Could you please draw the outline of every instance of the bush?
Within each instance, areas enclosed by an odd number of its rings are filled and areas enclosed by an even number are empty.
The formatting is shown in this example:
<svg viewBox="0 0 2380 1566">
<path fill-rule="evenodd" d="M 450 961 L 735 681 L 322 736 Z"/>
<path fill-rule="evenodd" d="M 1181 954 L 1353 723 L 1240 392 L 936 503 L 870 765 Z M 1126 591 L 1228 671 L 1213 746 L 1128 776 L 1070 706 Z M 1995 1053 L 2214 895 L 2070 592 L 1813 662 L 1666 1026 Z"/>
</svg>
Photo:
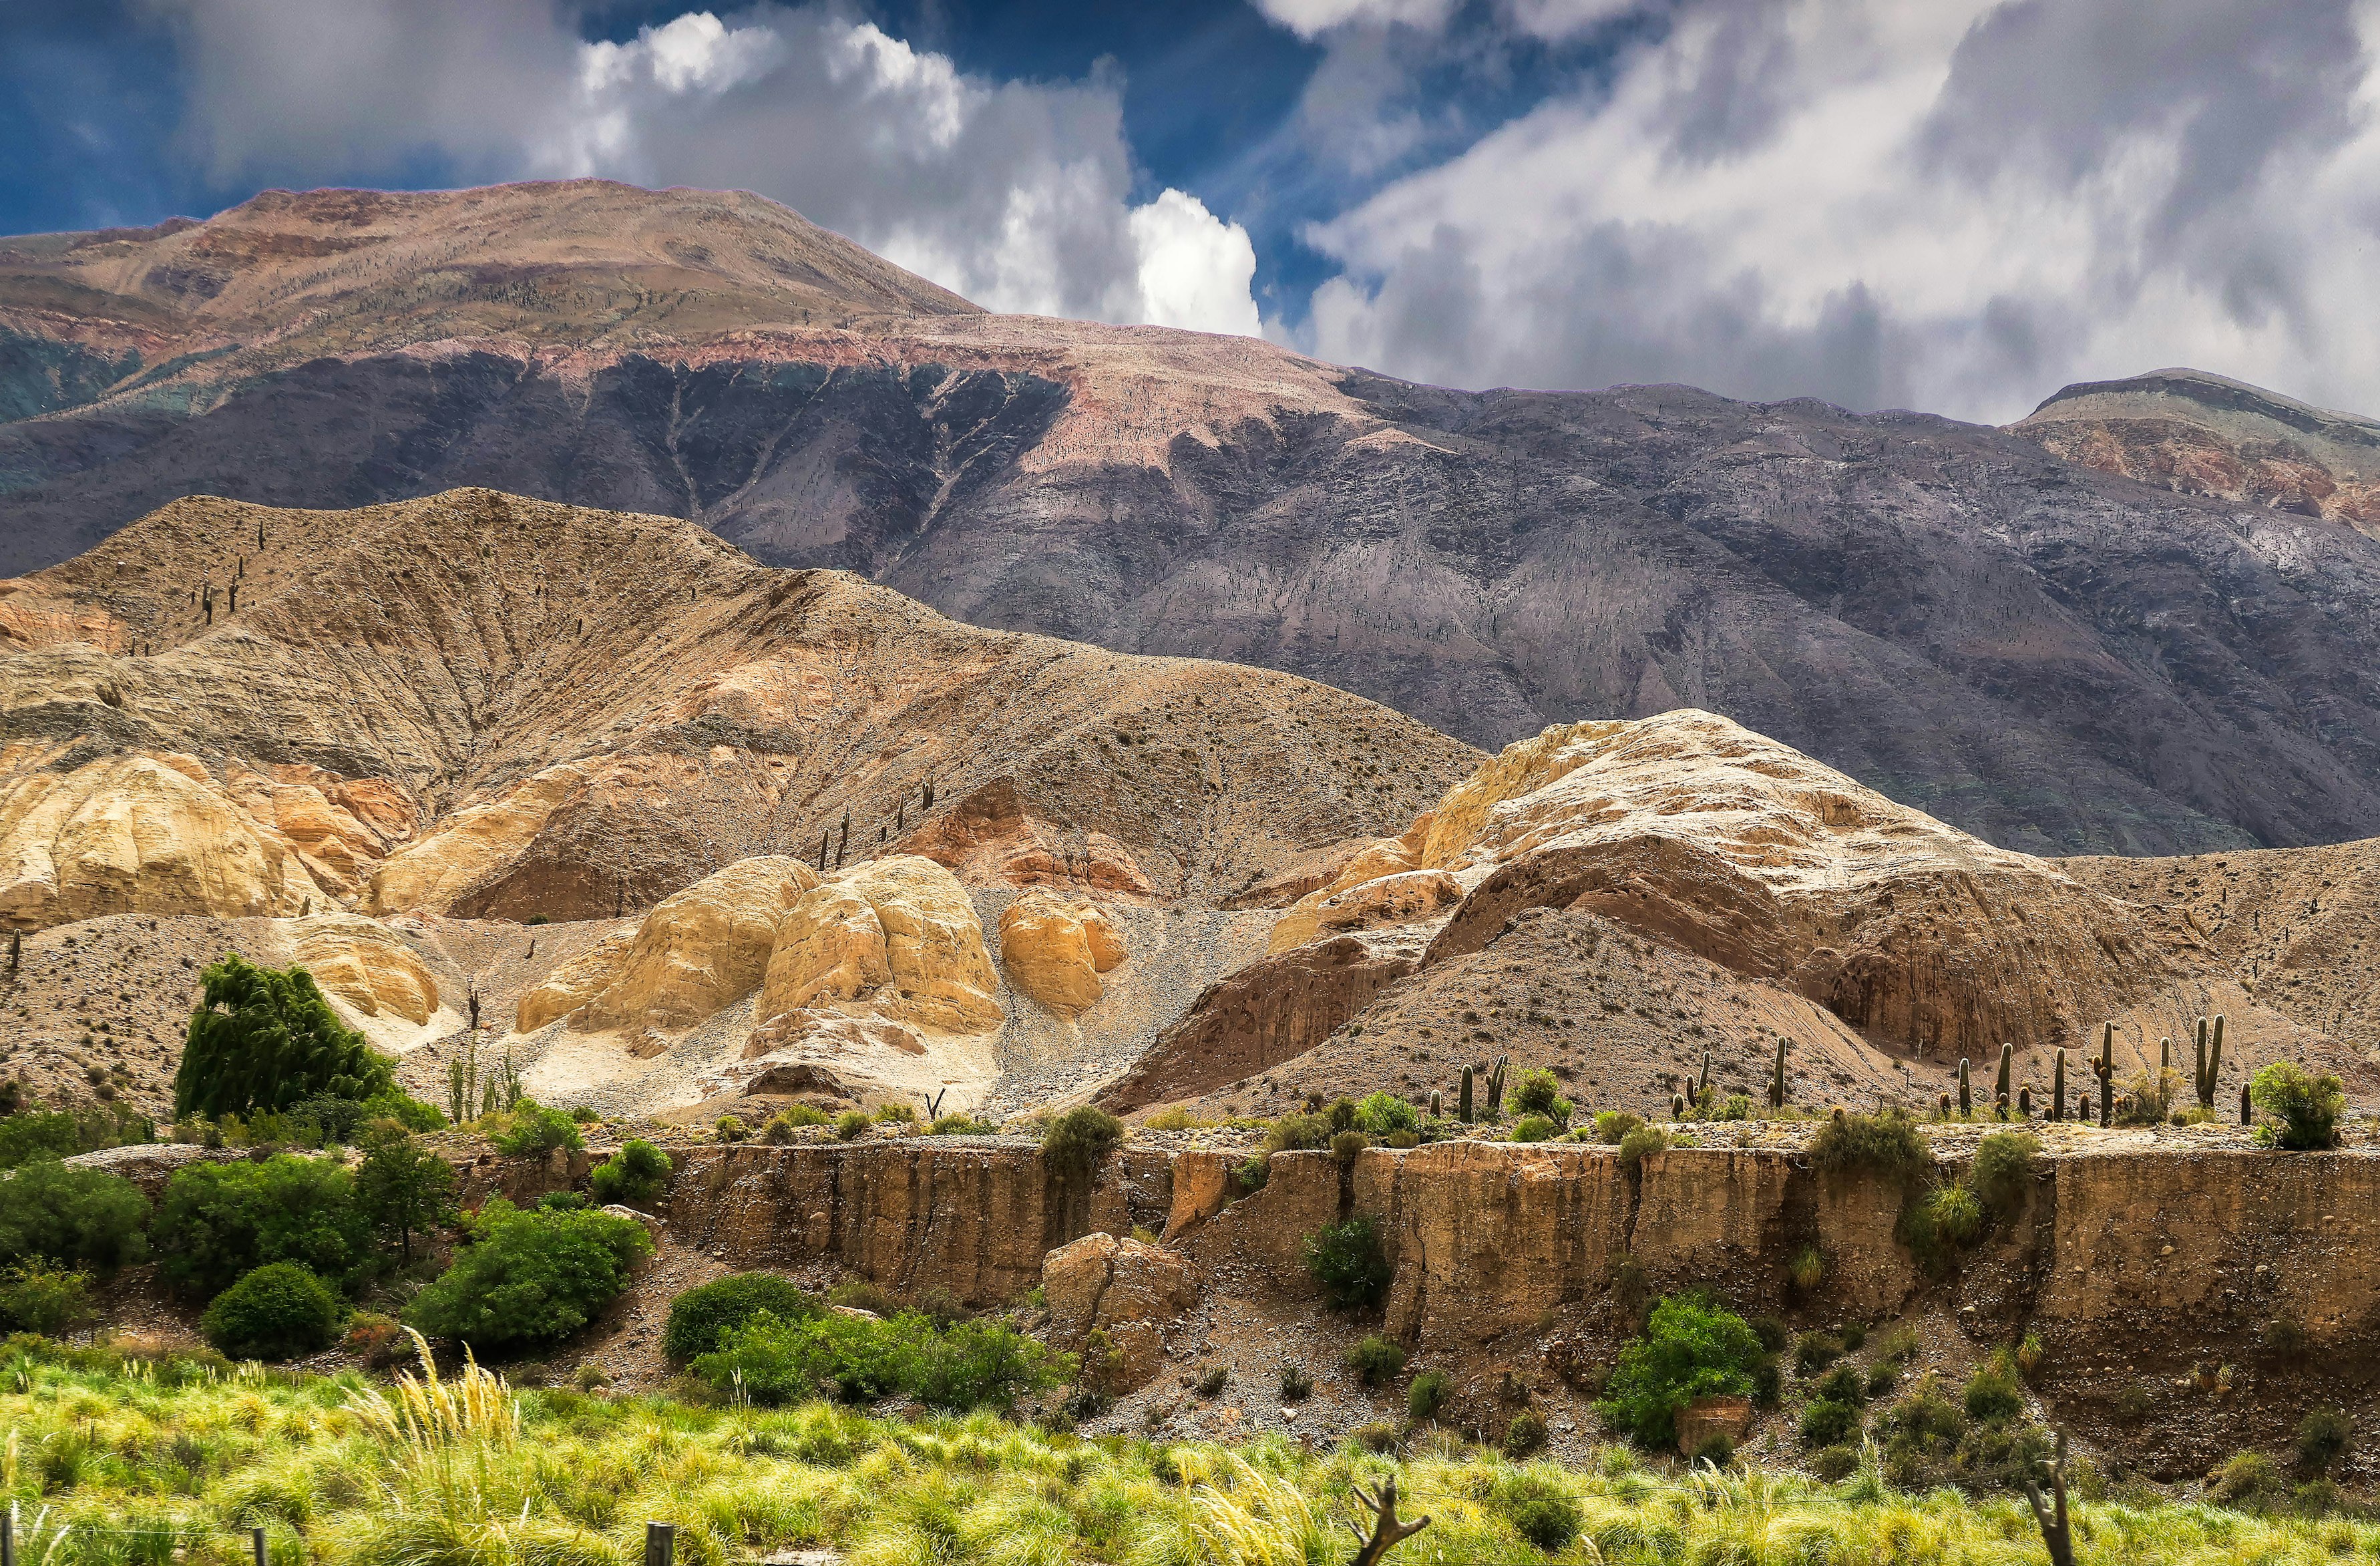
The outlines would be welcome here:
<svg viewBox="0 0 2380 1566">
<path fill-rule="evenodd" d="M 274 1262 L 251 1270 L 216 1296 L 201 1317 L 200 1329 L 209 1342 L 223 1353 L 240 1358 L 285 1359 L 320 1351 L 336 1341 L 344 1307 L 331 1287 L 306 1267 L 289 1262 Z"/>
<path fill-rule="evenodd" d="M 903 1393 L 938 1409 L 1010 1408 L 1018 1395 L 1062 1385 L 1071 1367 L 1065 1360 L 1005 1325 L 984 1319 L 956 1321 L 941 1329 L 925 1315 L 906 1311 L 885 1319 L 824 1312 L 786 1318 L 764 1310 L 725 1331 L 719 1349 L 694 1358 L 692 1373 L 722 1390 L 735 1390 L 760 1403 L 802 1402 L 829 1388 L 845 1401 L 859 1402 Z"/>
<path fill-rule="evenodd" d="M 1415 1132 L 1419 1123 L 1415 1108 L 1402 1099 L 1386 1092 L 1376 1092 L 1363 1099 L 1357 1107 L 1356 1127 L 1375 1136 L 1384 1137 L 1402 1132 Z"/>
<path fill-rule="evenodd" d="M 1393 1279 L 1374 1219 L 1362 1214 L 1342 1223 L 1324 1226 L 1306 1240 L 1304 1250 L 1305 1265 L 1335 1308 L 1364 1309 L 1378 1304 Z"/>
<path fill-rule="evenodd" d="M 1983 1204 L 1996 1214 L 2007 1216 L 2021 1208 L 2030 1189 L 2041 1145 L 2038 1136 L 2029 1132 L 2005 1131 L 1989 1134 L 1981 1140 L 1975 1153 L 1969 1184 Z"/>
<path fill-rule="evenodd" d="M 152 1142 L 155 1135 L 153 1123 L 127 1104 L 119 1103 L 63 1111 L 31 1111 L 0 1116 L 0 1169 L 15 1169 L 37 1160 L 64 1158 L 113 1147 Z"/>
<path fill-rule="evenodd" d="M 2350 1449 L 2352 1429 L 2346 1415 L 2335 1406 L 2318 1405 L 2306 1413 L 2297 1431 L 2296 1449 L 2300 1468 L 2312 1475 L 2324 1475 Z"/>
<path fill-rule="evenodd" d="M 508 1157 L 545 1158 L 556 1150 L 582 1151 L 585 1144 L 577 1123 L 568 1114 L 525 1099 L 511 1112 L 508 1125 L 492 1138 L 499 1151 Z"/>
<path fill-rule="evenodd" d="M 324 1096 L 360 1101 L 397 1091 L 390 1062 L 369 1049 L 361 1035 L 343 1026 L 307 970 L 295 966 L 285 972 L 255 966 L 236 953 L 228 953 L 202 972 L 200 1002 L 192 1014 L 175 1086 L 175 1114 L 216 1118 L 260 1109 L 285 1112 L 303 1100 Z"/>
<path fill-rule="evenodd" d="M 475 1242 L 460 1252 L 447 1271 L 416 1296 L 404 1318 L 427 1336 L 456 1339 L 482 1350 L 557 1339 L 579 1329 L 624 1286 L 633 1267 L 654 1248 L 642 1222 L 598 1211 L 559 1212 L 520 1211 L 500 1197 L 490 1200 L 472 1222 Z"/>
<path fill-rule="evenodd" d="M 1346 1365 L 1366 1387 L 1377 1388 L 1392 1380 L 1402 1372 L 1406 1360 L 1406 1354 L 1398 1344 L 1384 1337 L 1376 1334 L 1365 1337 L 1347 1350 Z"/>
<path fill-rule="evenodd" d="M 85 1323 L 93 1314 L 89 1301 L 91 1277 L 82 1271 L 59 1269 L 37 1260 L 17 1264 L 0 1281 L 0 1322 L 11 1330 L 56 1337 Z"/>
<path fill-rule="evenodd" d="M 1857 1472 L 1859 1461 L 1857 1452 L 1849 1445 L 1836 1445 L 1823 1449 L 1813 1456 L 1810 1466 L 1815 1476 L 1827 1483 L 1839 1483 Z"/>
<path fill-rule="evenodd" d="M 1593 1123 L 1593 1132 L 1597 1140 L 1607 1145 L 1621 1146 L 1630 1133 L 1645 1125 L 1643 1118 L 1626 1111 L 1607 1111 L 1595 1115 Z"/>
<path fill-rule="evenodd" d="M 425 1149 L 394 1120 L 380 1120 L 364 1127 L 365 1153 L 354 1174 L 354 1201 L 373 1230 L 385 1240 L 395 1239 L 403 1260 L 410 1263 L 412 1238 L 455 1220 L 456 1177 L 449 1160 Z"/>
<path fill-rule="evenodd" d="M 1889 1360 L 1879 1360 L 1869 1368 L 1864 1384 L 1865 1396 L 1871 1400 L 1889 1395 L 1898 1384 L 1900 1371 L 1897 1364 Z"/>
<path fill-rule="evenodd" d="M 587 1194 L 569 1190 L 559 1190 L 546 1193 L 539 1196 L 530 1206 L 537 1211 L 561 1212 L 588 1210 L 596 1205 Z"/>
<path fill-rule="evenodd" d="M 1547 1442 L 1547 1426 L 1543 1416 L 1534 1410 L 1524 1408 L 1516 1413 L 1508 1424 L 1501 1444 L 1504 1454 L 1512 1461 L 1520 1461 L 1542 1450 Z"/>
<path fill-rule="evenodd" d="M 1195 1386 L 1198 1395 L 1210 1400 L 1220 1395 L 1231 1380 L 1231 1367 L 1220 1362 L 1207 1366 L 1200 1370 Z"/>
<path fill-rule="evenodd" d="M 1608 1426 L 1651 1450 L 1674 1444 L 1676 1410 L 1695 1398 L 1716 1395 L 1748 1396 L 1752 1390 L 1752 1372 L 1763 1357 L 1758 1339 L 1742 1317 L 1718 1308 L 1698 1293 L 1667 1296 L 1652 1311 L 1644 1336 L 1624 1346 L 1596 1410 Z"/>
<path fill-rule="evenodd" d="M 629 1138 L 617 1152 L 593 1170 L 589 1178 L 592 1194 L 599 1202 L 634 1205 L 648 1201 L 662 1190 L 674 1167 L 668 1156 L 654 1144 L 640 1138 Z"/>
<path fill-rule="evenodd" d="M 1823 1255 L 1815 1245 L 1804 1244 L 1796 1250 L 1788 1262 L 1788 1273 L 1794 1289 L 1806 1294 L 1816 1290 L 1825 1278 L 1825 1264 Z"/>
<path fill-rule="evenodd" d="M 1585 1519 L 1579 1502 L 1554 1480 L 1538 1473 L 1530 1472 L 1516 1475 L 1506 1483 L 1499 1499 L 1515 1531 L 1537 1548 L 1550 1555 L 1567 1548 L 1580 1533 Z"/>
<path fill-rule="evenodd" d="M 1369 1139 L 1363 1132 L 1351 1129 L 1335 1134 L 1331 1140 L 1330 1150 L 1342 1162 L 1350 1163 L 1370 1145 Z"/>
<path fill-rule="evenodd" d="M 863 1111 L 852 1110 L 844 1112 L 833 1121 L 833 1130 L 838 1138 L 846 1142 L 854 1141 L 868 1132 L 873 1124 L 871 1118 Z"/>
<path fill-rule="evenodd" d="M 714 1123 L 713 1129 L 716 1139 L 721 1142 L 732 1144 L 739 1142 L 745 1137 L 747 1131 L 745 1123 L 740 1117 L 731 1113 L 720 1115 Z"/>
<path fill-rule="evenodd" d="M 1103 1157 L 1124 1137 L 1125 1129 L 1119 1118 L 1095 1106 L 1087 1104 L 1068 1110 L 1051 1121 L 1040 1145 L 1045 1166 L 1063 1178 L 1087 1178 Z"/>
<path fill-rule="evenodd" d="M 1415 1421 L 1432 1420 L 1445 1406 L 1451 1393 L 1451 1378 L 1443 1371 L 1428 1370 L 1416 1376 L 1408 1388 L 1407 1407 L 1409 1416 Z"/>
<path fill-rule="evenodd" d="M 121 1176 L 96 1169 L 70 1168 L 53 1159 L 29 1163 L 0 1183 L 0 1265 L 44 1261 L 60 1266 L 87 1266 L 108 1271 L 146 1256 L 150 1203 L 136 1185 Z"/>
<path fill-rule="evenodd" d="M 1900 1181 L 1912 1181 L 1932 1165 L 1932 1157 L 1913 1120 L 1903 1111 L 1889 1110 L 1878 1114 L 1842 1113 L 1827 1121 L 1811 1145 L 1809 1154 L 1813 1167 L 1827 1171 L 1860 1171 Z"/>
<path fill-rule="evenodd" d="M 1644 1156 L 1668 1148 L 1672 1144 L 1670 1135 L 1660 1127 L 1642 1123 L 1626 1132 L 1618 1145 L 1620 1158 L 1623 1166 L 1633 1171 L 1638 1168 Z"/>
<path fill-rule="evenodd" d="M 2253 1107 L 2279 1124 L 2272 1138 L 2279 1147 L 2291 1150 L 2325 1150 L 2338 1146 L 2338 1125 L 2346 1107 L 2338 1077 L 2310 1073 L 2287 1061 L 2272 1062 L 2255 1074 L 2249 1087 Z"/>
<path fill-rule="evenodd" d="M 798 1320 L 817 1312 L 817 1304 L 802 1290 L 787 1279 L 765 1272 L 742 1272 L 681 1293 L 672 1301 L 664 1339 L 664 1352 L 672 1362 L 683 1364 L 720 1349 L 730 1332 L 766 1311 L 782 1320 Z"/>
<path fill-rule="evenodd" d="M 1393 1451 L 1399 1442 L 1399 1434 L 1395 1426 L 1384 1421 L 1371 1421 L 1354 1427 L 1350 1433 L 1350 1439 L 1362 1450 L 1377 1454 L 1384 1454 Z"/>
<path fill-rule="evenodd" d="M 1782 1321 L 1772 1316 L 1763 1316 L 1751 1320 L 1750 1325 L 1764 1350 L 1772 1354 L 1781 1352 L 1790 1342 L 1789 1329 Z"/>
<path fill-rule="evenodd" d="M 1935 1189 L 1926 1198 L 1925 1208 L 1933 1232 L 1939 1239 L 1952 1245 L 1963 1246 L 1972 1243 L 1982 1232 L 1985 1215 L 1982 1204 L 1972 1190 L 1959 1184 L 1945 1184 Z"/>
<path fill-rule="evenodd" d="M 1334 1133 L 1329 1118 L 1318 1113 L 1300 1113 L 1280 1117 L 1269 1128 L 1261 1148 L 1265 1154 L 1283 1151 L 1318 1149 L 1328 1147 Z"/>
<path fill-rule="evenodd" d="M 2220 1505 L 2239 1507 L 2258 1507 L 2288 1493 L 2288 1484 L 2276 1464 L 2263 1453 L 2240 1451 L 2209 1475 L 2207 1498 Z"/>
<path fill-rule="evenodd" d="M 1515 1084 L 1512 1099 L 1515 1111 L 1524 1115 L 1538 1115 L 1559 1123 L 1567 1124 L 1572 1107 L 1560 1093 L 1558 1081 L 1551 1071 L 1544 1068 L 1532 1068 L 1522 1073 Z"/>
<path fill-rule="evenodd" d="M 1864 1378 L 1856 1366 L 1847 1364 L 1838 1366 L 1818 1382 L 1811 1394 L 1815 1399 L 1857 1405 L 1864 1403 L 1867 1396 Z"/>
<path fill-rule="evenodd" d="M 1311 1376 L 1299 1365 L 1292 1361 L 1283 1361 L 1279 1372 L 1277 1389 L 1281 1401 L 1288 1402 L 1301 1402 L 1311 1395 L 1314 1384 Z"/>
<path fill-rule="evenodd" d="M 1736 1450 L 1734 1441 L 1723 1432 L 1714 1431 L 1698 1443 L 1689 1458 L 1695 1463 L 1706 1463 L 1715 1467 L 1725 1468 L 1733 1463 Z"/>
<path fill-rule="evenodd" d="M 1961 1397 L 1965 1413 L 1973 1419 L 1987 1422 L 2010 1418 L 2022 1412 L 2024 1398 L 2020 1381 L 2003 1355 L 1998 1355 L 1977 1370 L 1968 1383 Z"/>
<path fill-rule="evenodd" d="M 997 1135 L 1000 1128 L 995 1123 L 976 1119 L 965 1113 L 950 1113 L 937 1118 L 929 1128 L 929 1135 L 937 1136 L 951 1135 Z"/>
<path fill-rule="evenodd" d="M 1514 1123 L 1510 1133 L 1510 1140 L 1515 1143 L 1535 1143 L 1544 1141 L 1557 1135 L 1560 1129 L 1554 1121 L 1544 1115 L 1532 1113 L 1522 1115 Z"/>
<path fill-rule="evenodd" d="M 316 1276 L 347 1285 L 359 1281 L 371 1261 L 370 1222 L 354 1198 L 353 1181 L 346 1169 L 329 1159 L 283 1153 L 261 1162 L 193 1164 L 175 1172 L 167 1186 L 152 1230 L 164 1281 L 188 1293 L 213 1295 L 253 1269 L 281 1261 L 299 1264 Z"/>
<path fill-rule="evenodd" d="M 1804 1447 L 1822 1448 L 1842 1445 L 1859 1435 L 1864 1425 L 1860 1405 L 1820 1398 L 1805 1405 L 1799 1425 L 1798 1437 Z"/>
<path fill-rule="evenodd" d="M 1794 1352 L 1794 1364 L 1797 1374 L 1807 1377 L 1831 1364 L 1841 1356 L 1840 1343 L 1830 1334 L 1809 1331 L 1797 1340 Z"/>
<path fill-rule="evenodd" d="M 339 1347 L 372 1366 L 381 1366 L 395 1363 L 412 1351 L 401 1323 L 392 1317 L 374 1311 L 358 1311 L 350 1317 Z"/>
<path fill-rule="evenodd" d="M 405 1130 L 418 1134 L 432 1132 L 445 1128 L 448 1123 L 444 1112 L 433 1105 L 398 1092 L 372 1096 L 359 1106 L 358 1124 L 368 1125 L 372 1120 L 393 1120 Z"/>
</svg>

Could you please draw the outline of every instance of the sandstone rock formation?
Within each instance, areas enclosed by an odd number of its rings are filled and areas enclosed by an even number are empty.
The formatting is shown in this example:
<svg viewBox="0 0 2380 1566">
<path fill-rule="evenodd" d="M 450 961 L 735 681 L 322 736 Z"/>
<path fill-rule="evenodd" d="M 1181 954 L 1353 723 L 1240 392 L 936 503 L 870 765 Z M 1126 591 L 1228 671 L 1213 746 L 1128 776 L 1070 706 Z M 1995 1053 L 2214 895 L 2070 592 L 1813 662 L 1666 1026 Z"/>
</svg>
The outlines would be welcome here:
<svg viewBox="0 0 2380 1566">
<path fill-rule="evenodd" d="M 586 1007 L 613 984 L 637 941 L 637 930 L 621 930 L 606 934 L 582 953 L 553 968 L 540 983 L 520 997 L 514 1024 L 517 1033 L 531 1033 Z"/>
<path fill-rule="evenodd" d="M 308 968 L 323 992 L 366 1017 L 390 1017 L 418 1026 L 428 1023 L 441 1007 L 437 982 L 424 963 L 380 922 L 350 915 L 326 915 L 299 920 L 292 932 L 291 958 Z"/>
<path fill-rule="evenodd" d="M 783 856 L 759 856 L 740 861 L 662 901 L 647 915 L 613 975 L 583 1013 L 587 1025 L 670 1029 L 689 1026 L 718 1012 L 759 985 L 771 960 L 781 928 L 804 895 L 820 883 L 814 870 Z"/>
<path fill-rule="evenodd" d="M 1136 1240 L 1097 1232 L 1050 1251 L 1044 1258 L 1040 1281 L 1050 1317 L 1050 1341 L 1059 1347 L 1080 1354 L 1094 1351 L 1094 1332 L 1104 1334 L 1109 1363 L 1085 1366 L 1112 1395 L 1136 1390 L 1165 1369 L 1167 1355 L 1164 1329 L 1197 1299 L 1187 1259 L 1179 1253 Z"/>
<path fill-rule="evenodd" d="M 1276 955 L 1323 935 L 1392 925 L 1408 925 L 1430 919 L 1453 906 L 1464 893 L 1455 878 L 1439 869 L 1407 869 L 1357 880 L 1313 893 L 1293 905 L 1276 925 L 1269 940 L 1269 950 Z M 1357 874 L 1364 862 L 1360 860 L 1341 877 L 1342 882 Z"/>
<path fill-rule="evenodd" d="M 998 981 L 983 941 L 980 921 L 963 887 L 941 866 L 915 856 L 896 856 L 836 873 L 795 902 L 783 919 L 761 984 L 757 1012 L 764 1023 L 792 1012 L 857 1002 L 885 1018 L 943 1033 L 977 1033 L 999 1026 L 1002 1014 L 997 999 Z"/>
<path fill-rule="evenodd" d="M 1113 924 L 1092 901 L 1036 891 L 1017 899 L 1002 914 L 998 926 L 1002 965 L 1015 989 L 1050 1011 L 1073 1017 L 1098 1002 L 1104 989 L 1099 977 L 1116 966 L 1126 957 L 1124 941 Z"/>
</svg>

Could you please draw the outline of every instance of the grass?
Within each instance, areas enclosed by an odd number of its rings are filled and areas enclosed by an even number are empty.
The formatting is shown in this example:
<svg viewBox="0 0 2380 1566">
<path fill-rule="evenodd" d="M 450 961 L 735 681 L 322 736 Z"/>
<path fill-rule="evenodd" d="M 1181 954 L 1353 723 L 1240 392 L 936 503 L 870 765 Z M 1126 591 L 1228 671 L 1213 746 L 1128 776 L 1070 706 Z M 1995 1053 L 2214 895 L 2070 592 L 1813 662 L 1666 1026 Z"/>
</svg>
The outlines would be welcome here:
<svg viewBox="0 0 2380 1566">
<path fill-rule="evenodd" d="M 20 1559 L 63 1566 L 244 1566 L 249 1524 L 265 1527 L 272 1566 L 638 1566 L 645 1521 L 674 1521 L 687 1566 L 734 1566 L 771 1551 L 832 1546 L 858 1566 L 1284 1566 L 1342 1562 L 1347 1548 L 1338 1524 L 1354 1487 L 1396 1473 L 1407 1509 L 1435 1521 L 1390 1557 L 1391 1566 L 1605 1561 L 2014 1563 L 2042 1559 L 2021 1500 L 1894 1492 L 1868 1468 L 1832 1487 L 1791 1473 L 1666 1475 L 1614 1447 L 1581 1468 L 1512 1460 L 1434 1432 L 1413 1439 L 1398 1462 L 1350 1444 L 1308 1454 L 1281 1437 L 1233 1446 L 1062 1436 L 986 1414 L 879 1421 L 825 1403 L 776 1411 L 504 1388 L 482 1371 L 394 1387 L 233 1366 L 205 1358 L 135 1361 L 18 1339 L 0 1351 L 0 1499 L 18 1506 Z M 2324 1561 L 2380 1551 L 2380 1528 L 2342 1520 L 2275 1519 L 2199 1503 L 2077 1504 L 2079 1558 L 2089 1566 Z M 1574 1508 L 1575 1532 L 1550 1556 L 1527 1540 L 1567 1534 Z"/>
</svg>

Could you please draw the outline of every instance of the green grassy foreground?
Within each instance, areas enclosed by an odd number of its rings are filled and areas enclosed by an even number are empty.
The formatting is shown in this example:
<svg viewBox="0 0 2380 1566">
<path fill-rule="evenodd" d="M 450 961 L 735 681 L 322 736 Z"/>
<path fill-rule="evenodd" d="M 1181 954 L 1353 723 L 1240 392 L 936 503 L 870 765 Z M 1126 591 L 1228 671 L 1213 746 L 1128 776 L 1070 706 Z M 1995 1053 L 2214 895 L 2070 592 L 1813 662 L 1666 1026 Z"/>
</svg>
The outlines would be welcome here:
<svg viewBox="0 0 2380 1566">
<path fill-rule="evenodd" d="M 1075 1439 L 984 1414 L 901 1423 L 820 1403 L 772 1412 L 552 1390 L 513 1391 L 484 1373 L 435 1381 L 291 1375 L 193 1358 L 146 1359 L 18 1338 L 0 1349 L 0 1487 L 16 1508 L 18 1560 L 46 1566 L 245 1566 L 248 1526 L 266 1526 L 273 1566 L 638 1566 L 647 1520 L 678 1524 L 678 1560 L 689 1566 L 724 1566 L 774 1550 L 830 1545 L 859 1566 L 1331 1566 L 1351 1553 L 1342 1517 L 1352 1487 L 1397 1472 L 1408 1504 L 1434 1524 L 1391 1554 L 1390 1563 L 1682 1562 L 1701 1566 L 2037 1562 L 2046 1559 L 2021 1501 L 1892 1492 L 1870 1470 L 1833 1487 L 1789 1475 L 1663 1476 L 1615 1447 L 1589 1470 L 1516 1463 L 1448 1440 L 1420 1443 L 1399 1462 L 1356 1451 L 1307 1454 L 1277 1439 L 1240 1447 Z M 2077 1503 L 2080 1558 L 2088 1563 L 2314 1562 L 2380 1554 L 2380 1527 L 2344 1521 L 2267 1518 L 2192 1503 Z"/>
</svg>

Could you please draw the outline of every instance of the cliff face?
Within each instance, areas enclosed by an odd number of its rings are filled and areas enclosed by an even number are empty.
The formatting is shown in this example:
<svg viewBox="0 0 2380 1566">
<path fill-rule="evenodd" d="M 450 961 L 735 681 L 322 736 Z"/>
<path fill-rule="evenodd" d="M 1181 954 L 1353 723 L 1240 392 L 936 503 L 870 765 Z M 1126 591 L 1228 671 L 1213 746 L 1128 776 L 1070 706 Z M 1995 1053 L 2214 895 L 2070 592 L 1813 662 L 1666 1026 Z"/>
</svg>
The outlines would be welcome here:
<svg viewBox="0 0 2380 1566">
<path fill-rule="evenodd" d="M 2258 481 L 2162 487 L 2157 467 L 2026 427 L 2014 434 L 1902 413 L 1857 417 L 1811 402 L 1746 405 L 1673 386 L 1567 394 L 1439 392 L 1313 362 L 1255 341 L 984 315 L 751 199 L 581 184 L 417 198 L 281 194 L 171 233 L 42 237 L 0 255 L 0 331 L 13 335 L 0 406 L 42 415 L 0 425 L 0 563 L 20 570 L 63 558 L 157 504 L 198 492 L 293 505 L 344 505 L 471 485 L 692 518 L 771 563 L 857 570 L 973 624 L 1075 637 L 1126 651 L 1223 657 L 1300 673 L 1371 697 L 1475 743 L 1496 744 L 1583 714 L 1640 716 L 1687 704 L 1722 712 L 1998 844 L 2039 852 L 2157 853 L 2380 835 L 2380 698 L 2365 680 L 2380 612 L 2380 546 L 2331 501 L 2276 510 Z M 450 236 L 468 221 L 475 264 L 454 266 Z"/>
</svg>

